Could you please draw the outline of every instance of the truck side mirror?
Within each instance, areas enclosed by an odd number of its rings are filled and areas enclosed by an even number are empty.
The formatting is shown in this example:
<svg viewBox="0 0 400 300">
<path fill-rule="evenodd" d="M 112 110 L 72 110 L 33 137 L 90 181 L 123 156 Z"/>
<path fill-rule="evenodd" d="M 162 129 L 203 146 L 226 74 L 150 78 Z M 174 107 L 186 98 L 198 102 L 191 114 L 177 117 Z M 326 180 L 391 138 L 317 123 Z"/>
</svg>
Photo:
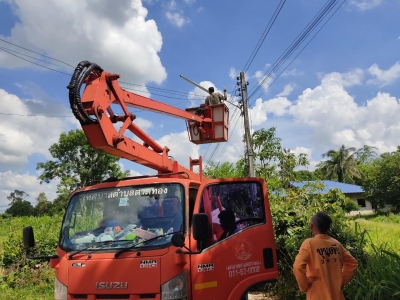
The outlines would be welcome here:
<svg viewBox="0 0 400 300">
<path fill-rule="evenodd" d="M 23 228 L 23 243 L 25 248 L 30 248 L 35 246 L 35 242 L 33 229 L 32 226 L 28 226 Z"/>
<path fill-rule="evenodd" d="M 209 238 L 209 224 L 208 215 L 204 213 L 198 213 L 193 215 L 192 221 L 193 233 L 193 238 L 197 241 L 202 241 L 200 242 L 207 241 Z"/>
<path fill-rule="evenodd" d="M 173 246 L 181 248 L 184 247 L 184 238 L 183 234 L 179 233 L 176 233 L 172 236 L 171 241 L 171 242 Z"/>
</svg>

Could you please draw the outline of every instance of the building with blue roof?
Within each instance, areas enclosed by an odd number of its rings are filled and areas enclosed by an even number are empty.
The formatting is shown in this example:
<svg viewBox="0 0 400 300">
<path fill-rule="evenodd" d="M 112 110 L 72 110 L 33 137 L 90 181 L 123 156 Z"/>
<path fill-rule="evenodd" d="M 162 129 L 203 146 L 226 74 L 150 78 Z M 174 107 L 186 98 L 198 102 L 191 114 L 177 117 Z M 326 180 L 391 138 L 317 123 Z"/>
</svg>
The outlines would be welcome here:
<svg viewBox="0 0 400 300">
<path fill-rule="evenodd" d="M 350 184 L 333 181 L 327 180 L 323 180 L 319 181 L 310 181 L 294 182 L 290 182 L 290 186 L 294 188 L 301 188 L 308 183 L 322 183 L 325 187 L 317 192 L 321 194 L 326 194 L 331 189 L 338 189 L 346 196 L 354 201 L 358 204 L 360 208 L 358 211 L 354 211 L 350 212 L 351 215 L 358 214 L 364 214 L 373 213 L 374 211 L 370 202 L 364 199 L 364 191 L 362 187 L 357 185 Z"/>
</svg>

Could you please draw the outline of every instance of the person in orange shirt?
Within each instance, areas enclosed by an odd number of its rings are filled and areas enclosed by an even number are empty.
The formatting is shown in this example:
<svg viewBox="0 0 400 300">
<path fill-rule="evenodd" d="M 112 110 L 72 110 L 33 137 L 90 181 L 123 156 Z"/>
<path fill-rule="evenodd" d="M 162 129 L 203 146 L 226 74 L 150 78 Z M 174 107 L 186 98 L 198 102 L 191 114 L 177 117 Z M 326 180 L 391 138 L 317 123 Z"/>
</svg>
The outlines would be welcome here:
<svg viewBox="0 0 400 300">
<path fill-rule="evenodd" d="M 293 267 L 293 272 L 296 278 L 300 291 L 306 292 L 306 300 L 345 300 L 341 287 L 349 283 L 355 272 L 358 266 L 358 262 L 343 246 L 340 242 L 327 235 L 331 225 L 332 221 L 329 215 L 324 212 L 317 212 L 311 219 L 310 224 L 310 228 L 313 238 L 308 238 L 303 242 L 297 255 Z"/>
</svg>

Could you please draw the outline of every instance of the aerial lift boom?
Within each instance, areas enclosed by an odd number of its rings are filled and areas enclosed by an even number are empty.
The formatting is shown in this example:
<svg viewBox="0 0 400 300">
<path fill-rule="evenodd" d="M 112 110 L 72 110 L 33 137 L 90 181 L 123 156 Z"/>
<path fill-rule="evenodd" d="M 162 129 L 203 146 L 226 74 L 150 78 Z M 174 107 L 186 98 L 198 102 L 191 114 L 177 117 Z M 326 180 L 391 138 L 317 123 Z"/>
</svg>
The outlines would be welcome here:
<svg viewBox="0 0 400 300">
<path fill-rule="evenodd" d="M 128 107 L 133 107 L 163 114 L 187 120 L 191 135 L 200 135 L 201 139 L 191 138 L 194 143 L 203 143 L 222 142 L 227 140 L 227 127 L 228 111 L 224 104 L 219 117 L 219 127 L 223 126 L 225 135 L 216 136 L 213 120 L 213 116 L 216 116 L 210 108 L 206 107 L 200 113 L 197 108 L 190 111 L 185 111 L 140 95 L 123 90 L 119 85 L 117 79 L 121 76 L 103 71 L 100 66 L 83 60 L 76 68 L 69 85 L 69 96 L 71 108 L 75 116 L 79 120 L 91 146 L 116 156 L 127 159 L 156 170 L 161 174 L 166 173 L 185 173 L 189 178 L 202 181 L 202 175 L 193 172 L 193 166 L 197 165 L 201 168 L 201 159 L 190 159 L 190 171 L 171 159 L 168 154 L 169 150 L 166 146 L 162 146 L 148 135 L 134 123 L 136 116 L 128 111 Z M 126 135 L 129 131 L 144 142 L 140 144 Z M 118 104 L 123 114 L 117 115 L 112 108 L 111 104 Z M 80 95 L 81 87 L 85 83 L 86 87 L 82 99 Z M 113 126 L 118 122 L 122 124 L 118 130 Z M 221 116 L 223 119 L 221 124 Z"/>
</svg>

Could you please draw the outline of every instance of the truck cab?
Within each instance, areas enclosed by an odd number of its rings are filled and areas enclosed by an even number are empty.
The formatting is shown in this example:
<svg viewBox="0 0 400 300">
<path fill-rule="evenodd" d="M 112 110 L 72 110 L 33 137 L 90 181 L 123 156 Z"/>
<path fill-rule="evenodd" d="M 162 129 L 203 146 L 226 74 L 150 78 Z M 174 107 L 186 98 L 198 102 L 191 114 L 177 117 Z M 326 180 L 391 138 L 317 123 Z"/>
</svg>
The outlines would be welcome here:
<svg viewBox="0 0 400 300">
<path fill-rule="evenodd" d="M 237 300 L 244 296 L 255 283 L 276 281 L 278 275 L 275 244 L 270 211 L 265 183 L 261 179 L 251 178 L 208 180 L 201 183 L 189 179 L 173 178 L 148 178 L 104 183 L 81 189 L 72 194 L 63 221 L 56 255 L 50 258 L 50 266 L 55 269 L 55 299 L 228 299 Z M 225 210 L 233 213 L 235 230 L 225 235 L 218 216 Z M 33 231 L 30 227 L 24 229 L 24 242 L 26 247 L 34 246 Z"/>
</svg>

